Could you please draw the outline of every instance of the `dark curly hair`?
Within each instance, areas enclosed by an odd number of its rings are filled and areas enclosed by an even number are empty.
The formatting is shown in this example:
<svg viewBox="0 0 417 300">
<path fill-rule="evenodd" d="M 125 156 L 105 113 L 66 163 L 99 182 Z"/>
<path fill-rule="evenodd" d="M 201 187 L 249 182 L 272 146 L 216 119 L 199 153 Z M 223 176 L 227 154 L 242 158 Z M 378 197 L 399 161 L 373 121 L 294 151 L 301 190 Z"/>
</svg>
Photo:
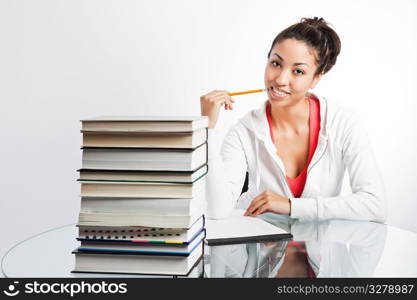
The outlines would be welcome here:
<svg viewBox="0 0 417 300">
<path fill-rule="evenodd" d="M 341 42 L 339 37 L 333 29 L 329 27 L 328 23 L 322 18 L 315 17 L 313 18 L 302 18 L 300 22 L 293 25 L 287 28 L 278 34 L 273 41 L 271 48 L 268 54 L 268 59 L 269 59 L 272 49 L 276 44 L 286 39 L 295 39 L 303 42 L 308 46 L 316 50 L 317 54 L 316 61 L 318 68 L 316 72 L 316 76 L 321 73 L 326 74 L 335 64 L 338 56 L 341 50 Z"/>
</svg>

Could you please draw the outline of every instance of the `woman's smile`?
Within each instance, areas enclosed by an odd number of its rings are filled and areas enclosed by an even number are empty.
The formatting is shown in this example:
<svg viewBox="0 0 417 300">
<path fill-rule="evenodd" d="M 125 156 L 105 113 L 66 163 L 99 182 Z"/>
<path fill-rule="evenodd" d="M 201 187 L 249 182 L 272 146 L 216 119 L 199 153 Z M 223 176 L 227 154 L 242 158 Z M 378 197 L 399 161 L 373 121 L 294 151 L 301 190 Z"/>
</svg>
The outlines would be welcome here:
<svg viewBox="0 0 417 300">
<path fill-rule="evenodd" d="M 288 96 L 290 93 L 287 92 L 281 89 L 276 88 L 272 86 L 267 90 L 272 98 L 281 99 L 282 99 Z"/>
</svg>

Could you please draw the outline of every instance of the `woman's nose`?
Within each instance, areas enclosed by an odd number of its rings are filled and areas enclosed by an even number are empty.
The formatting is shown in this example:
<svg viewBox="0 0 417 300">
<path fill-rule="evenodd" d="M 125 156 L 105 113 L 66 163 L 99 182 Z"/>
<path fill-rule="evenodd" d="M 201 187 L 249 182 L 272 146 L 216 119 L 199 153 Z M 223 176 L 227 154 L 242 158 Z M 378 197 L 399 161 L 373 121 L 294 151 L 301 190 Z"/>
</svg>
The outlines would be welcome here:
<svg viewBox="0 0 417 300">
<path fill-rule="evenodd" d="M 274 80 L 278 86 L 283 86 L 288 85 L 290 77 L 290 70 L 286 70 L 284 69 L 277 73 L 276 75 L 274 79 Z"/>
</svg>

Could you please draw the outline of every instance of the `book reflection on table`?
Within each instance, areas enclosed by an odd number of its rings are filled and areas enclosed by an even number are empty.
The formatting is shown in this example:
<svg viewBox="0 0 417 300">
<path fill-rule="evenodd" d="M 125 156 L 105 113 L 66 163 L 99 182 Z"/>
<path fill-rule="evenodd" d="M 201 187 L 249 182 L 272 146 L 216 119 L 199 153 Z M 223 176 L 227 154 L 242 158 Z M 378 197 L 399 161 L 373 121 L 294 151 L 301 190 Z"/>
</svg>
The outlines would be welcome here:
<svg viewBox="0 0 417 300">
<path fill-rule="evenodd" d="M 285 251 L 286 250 L 288 241 L 275 241 L 273 242 L 265 242 L 227 245 L 211 246 L 209 250 L 210 252 L 210 260 L 205 263 L 210 264 L 206 268 L 206 272 L 209 277 L 236 278 L 262 278 L 275 277 L 282 264 Z"/>
</svg>

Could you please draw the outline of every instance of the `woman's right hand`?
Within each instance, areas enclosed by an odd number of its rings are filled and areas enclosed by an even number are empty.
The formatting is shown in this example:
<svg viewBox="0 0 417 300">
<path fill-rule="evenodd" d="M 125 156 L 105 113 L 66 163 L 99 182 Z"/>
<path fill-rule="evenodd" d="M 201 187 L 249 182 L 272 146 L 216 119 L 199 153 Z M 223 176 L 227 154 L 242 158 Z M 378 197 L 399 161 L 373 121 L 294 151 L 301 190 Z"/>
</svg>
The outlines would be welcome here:
<svg viewBox="0 0 417 300">
<path fill-rule="evenodd" d="M 233 104 L 235 101 L 228 95 L 228 91 L 223 91 L 215 90 L 200 97 L 201 113 L 202 116 L 207 116 L 209 120 L 208 128 L 214 128 L 217 122 L 220 109 L 224 104 L 225 110 L 233 110 Z"/>
</svg>

